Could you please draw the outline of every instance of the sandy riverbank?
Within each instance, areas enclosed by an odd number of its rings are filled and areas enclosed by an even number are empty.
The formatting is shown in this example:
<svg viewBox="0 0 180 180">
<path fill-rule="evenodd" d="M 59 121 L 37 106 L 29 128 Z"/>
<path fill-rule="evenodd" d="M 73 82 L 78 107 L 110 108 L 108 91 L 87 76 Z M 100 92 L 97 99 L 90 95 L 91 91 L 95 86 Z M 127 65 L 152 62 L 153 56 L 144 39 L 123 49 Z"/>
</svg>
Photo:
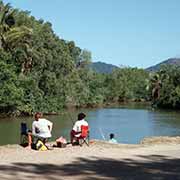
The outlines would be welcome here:
<svg viewBox="0 0 180 180">
<path fill-rule="evenodd" d="M 85 179 L 89 180 L 93 179 L 97 180 L 104 179 L 125 179 L 129 180 L 136 179 L 153 179 L 157 180 L 168 179 L 180 179 L 180 137 L 173 138 L 165 137 L 160 137 L 154 138 L 145 139 L 140 145 L 132 145 L 120 144 L 116 145 L 100 141 L 92 141 L 90 147 L 85 146 L 81 147 L 77 146 L 75 147 L 69 146 L 65 148 L 54 148 L 53 150 L 42 152 L 26 149 L 18 145 L 9 145 L 0 147 L 0 179 L 4 180 L 11 179 L 16 179 L 20 180 L 31 179 L 55 180 L 64 179 Z"/>
</svg>

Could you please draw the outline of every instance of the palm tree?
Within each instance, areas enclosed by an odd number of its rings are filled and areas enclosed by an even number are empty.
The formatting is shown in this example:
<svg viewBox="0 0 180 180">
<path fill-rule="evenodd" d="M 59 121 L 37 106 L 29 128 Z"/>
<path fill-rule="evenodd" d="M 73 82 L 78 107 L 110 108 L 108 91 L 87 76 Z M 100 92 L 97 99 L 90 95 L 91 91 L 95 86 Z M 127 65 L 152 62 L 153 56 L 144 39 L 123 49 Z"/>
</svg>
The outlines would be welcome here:
<svg viewBox="0 0 180 180">
<path fill-rule="evenodd" d="M 9 3 L 8 2 L 5 6 L 1 0 L 0 2 L 0 48 L 3 48 L 4 50 L 14 52 L 17 47 L 21 48 L 24 52 L 25 55 L 21 65 L 21 71 L 23 74 L 27 72 L 32 66 L 32 50 L 30 47 L 30 41 L 32 33 L 32 30 L 29 28 L 25 26 L 15 27 L 15 20 L 13 16 L 16 10 L 12 10 L 12 9 Z"/>
<path fill-rule="evenodd" d="M 1 0 L 0 3 L 0 48 L 6 47 L 5 46 L 6 43 L 5 42 L 4 32 L 5 34 L 15 23 L 15 21 L 13 17 L 13 14 L 15 11 L 11 9 L 11 7 L 9 3 L 8 2 L 5 6 Z"/>
<path fill-rule="evenodd" d="M 150 73 L 149 76 L 149 80 L 145 81 L 147 82 L 146 90 L 150 90 L 151 94 L 152 106 L 154 106 L 157 102 L 160 97 L 160 92 L 162 84 L 161 79 L 158 73 Z"/>
<path fill-rule="evenodd" d="M 162 84 L 159 74 L 155 74 L 152 80 L 152 95 L 153 101 L 155 101 L 160 98 L 160 91 Z"/>
<path fill-rule="evenodd" d="M 165 69 L 162 69 L 157 72 L 155 73 L 150 73 L 150 77 L 149 84 L 151 88 L 151 92 L 152 102 L 153 105 L 156 104 L 159 99 L 161 94 L 160 94 L 163 83 L 165 80 L 169 79 L 169 77 Z"/>
</svg>

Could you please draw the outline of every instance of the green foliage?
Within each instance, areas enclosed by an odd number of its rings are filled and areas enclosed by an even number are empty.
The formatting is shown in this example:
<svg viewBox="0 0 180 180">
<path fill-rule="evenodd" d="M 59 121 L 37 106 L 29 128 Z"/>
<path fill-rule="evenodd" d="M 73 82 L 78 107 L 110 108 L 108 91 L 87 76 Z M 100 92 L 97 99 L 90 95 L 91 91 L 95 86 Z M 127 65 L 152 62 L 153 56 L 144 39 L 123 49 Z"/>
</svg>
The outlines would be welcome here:
<svg viewBox="0 0 180 180">
<path fill-rule="evenodd" d="M 147 97 L 146 84 L 146 80 L 148 77 L 148 73 L 141 69 L 133 68 L 121 68 L 123 69 L 118 69 L 113 72 L 112 75 L 107 76 L 107 78 L 105 81 L 106 85 L 107 83 L 107 87 L 106 96 L 107 96 L 106 100 L 109 101 L 113 101 L 118 102 L 125 101 L 129 99 L 139 100 L 148 98 Z"/>
<path fill-rule="evenodd" d="M 169 65 L 162 67 L 157 73 L 158 79 L 161 83 L 161 86 L 159 90 L 160 95 L 158 99 L 157 98 L 155 103 L 156 103 L 158 107 L 169 108 L 180 108 L 180 66 L 170 65 Z"/>
<path fill-rule="evenodd" d="M 42 20 L 37 20 L 26 11 L 20 11 L 12 8 L 7 4 L 0 3 L 0 32 L 0 112 L 5 113 L 26 114 L 30 114 L 36 111 L 49 112 L 57 112 L 64 108 L 69 106 L 84 107 L 93 107 L 108 102 L 118 102 L 130 100 L 137 100 L 148 99 L 149 92 L 153 90 L 153 82 L 149 87 L 149 91 L 146 90 L 148 79 L 148 73 L 141 69 L 133 68 L 116 68 L 112 74 L 100 74 L 93 71 L 89 66 L 92 60 L 91 53 L 87 50 L 77 47 L 74 41 L 68 41 L 61 39 L 53 32 L 51 24 Z M 169 75 L 165 77 L 163 72 L 159 73 L 160 82 L 162 82 L 161 95 L 157 105 L 179 107 L 180 103 L 180 73 L 179 69 L 166 69 L 165 71 Z"/>
<path fill-rule="evenodd" d="M 19 83 L 17 79 L 17 77 L 14 71 L 14 67 L 11 65 L 9 65 L 4 62 L 3 61 L 2 57 L 1 56 L 0 63 L 0 112 L 3 112 L 10 113 L 17 110 L 19 105 L 20 107 L 21 105 L 23 94 L 23 90 L 20 86 L 19 88 Z"/>
</svg>

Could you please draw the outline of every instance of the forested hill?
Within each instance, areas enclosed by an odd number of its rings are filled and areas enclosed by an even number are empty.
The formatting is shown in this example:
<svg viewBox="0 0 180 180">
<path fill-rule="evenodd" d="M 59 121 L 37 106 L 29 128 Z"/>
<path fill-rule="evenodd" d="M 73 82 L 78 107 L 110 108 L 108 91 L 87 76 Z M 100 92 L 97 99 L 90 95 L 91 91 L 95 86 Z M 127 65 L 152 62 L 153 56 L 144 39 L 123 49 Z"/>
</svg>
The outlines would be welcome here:
<svg viewBox="0 0 180 180">
<path fill-rule="evenodd" d="M 109 74 L 113 72 L 113 70 L 118 69 L 118 67 L 114 65 L 101 62 L 95 62 L 91 64 L 90 63 L 89 67 L 96 72 L 99 73 Z"/>
<path fill-rule="evenodd" d="M 157 71 L 162 67 L 160 66 L 167 65 L 175 65 L 180 66 L 180 58 L 170 58 L 160 63 L 150 67 L 145 70 L 152 72 L 150 71 Z"/>
</svg>

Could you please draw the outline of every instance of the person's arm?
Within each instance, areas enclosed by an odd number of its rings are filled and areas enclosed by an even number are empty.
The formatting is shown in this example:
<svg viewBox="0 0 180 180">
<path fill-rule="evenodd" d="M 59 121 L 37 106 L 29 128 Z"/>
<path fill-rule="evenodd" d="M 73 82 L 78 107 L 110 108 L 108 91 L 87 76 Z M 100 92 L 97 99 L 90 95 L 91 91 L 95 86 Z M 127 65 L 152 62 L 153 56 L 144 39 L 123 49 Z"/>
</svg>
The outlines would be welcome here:
<svg viewBox="0 0 180 180">
<path fill-rule="evenodd" d="M 50 132 L 52 131 L 53 123 L 48 120 L 47 121 L 48 128 Z"/>
<path fill-rule="evenodd" d="M 32 134 L 35 135 L 36 134 L 35 131 L 35 125 L 33 121 L 32 126 Z"/>
<path fill-rule="evenodd" d="M 48 127 L 51 133 L 53 125 L 53 124 L 52 122 L 49 126 L 48 124 Z"/>
<path fill-rule="evenodd" d="M 35 133 L 38 133 L 36 134 L 40 133 L 40 132 L 39 128 L 35 127 Z"/>
<path fill-rule="evenodd" d="M 79 125 L 79 123 L 80 122 L 76 121 L 73 127 L 73 129 L 76 135 L 81 133 L 81 129 Z"/>
<path fill-rule="evenodd" d="M 76 121 L 73 127 L 73 130 L 76 132 L 78 132 L 78 123 Z"/>
<path fill-rule="evenodd" d="M 33 122 L 32 127 L 32 134 L 35 135 L 39 133 L 40 131 L 38 127 L 36 126 L 35 122 Z"/>
</svg>

